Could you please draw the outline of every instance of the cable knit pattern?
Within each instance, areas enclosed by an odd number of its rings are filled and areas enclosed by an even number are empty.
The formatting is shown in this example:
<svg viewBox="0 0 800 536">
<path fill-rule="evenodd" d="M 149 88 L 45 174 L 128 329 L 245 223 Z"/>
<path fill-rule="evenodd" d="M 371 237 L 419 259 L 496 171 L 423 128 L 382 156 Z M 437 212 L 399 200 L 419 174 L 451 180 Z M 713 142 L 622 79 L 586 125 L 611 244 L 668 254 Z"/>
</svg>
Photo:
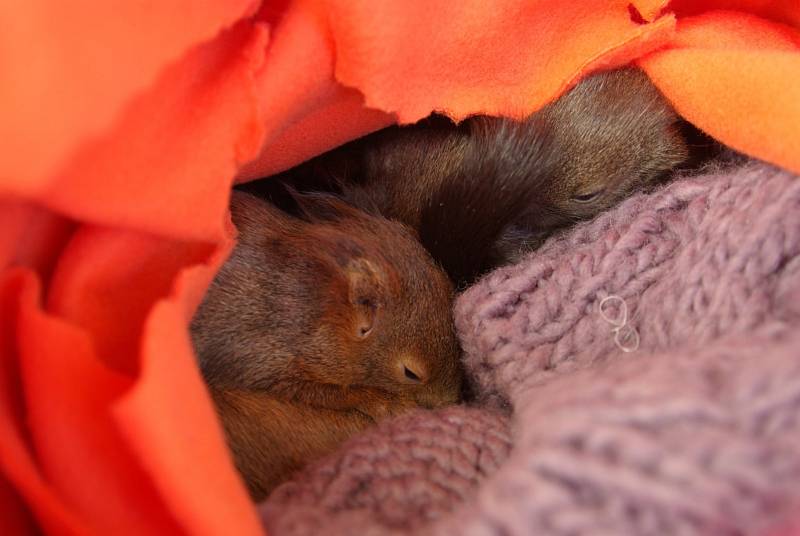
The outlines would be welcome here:
<svg viewBox="0 0 800 536">
<path fill-rule="evenodd" d="M 423 527 L 469 497 L 483 477 L 495 471 L 506 458 L 510 447 L 508 418 L 497 412 L 460 407 L 455 407 L 433 412 L 419 412 L 389 421 L 351 440 L 339 454 L 326 462 L 312 466 L 291 482 L 277 489 L 261 509 L 269 534 L 400 534 Z"/>
<path fill-rule="evenodd" d="M 563 374 L 605 360 L 627 358 L 615 344 L 611 326 L 597 313 L 600 300 L 609 295 L 620 296 L 627 303 L 629 322 L 641 335 L 639 355 L 689 346 L 702 347 L 723 334 L 777 328 L 796 316 L 800 303 L 786 298 L 786 285 L 794 287 L 800 267 L 800 185 L 789 175 L 763 165 L 752 164 L 736 173 L 721 171 L 698 177 L 683 179 L 652 195 L 638 195 L 586 225 L 579 226 L 560 239 L 550 241 L 522 264 L 498 270 L 458 299 L 455 318 L 467 352 L 466 365 L 483 392 L 498 391 L 513 398 L 517 389 L 533 387 L 555 374 Z"/>
<path fill-rule="evenodd" d="M 465 363 L 482 407 L 417 413 L 390 421 L 348 442 L 339 452 L 311 467 L 277 490 L 261 508 L 270 534 L 562 534 L 567 535 L 770 534 L 790 526 L 800 507 L 800 298 L 800 180 L 765 164 L 749 163 L 736 168 L 713 169 L 700 176 L 681 179 L 650 195 L 635 195 L 613 210 L 552 240 L 520 264 L 495 271 L 457 299 L 456 322 L 465 352 Z M 627 307 L 627 325 L 641 335 L 638 350 L 625 354 L 614 341 L 613 327 L 597 311 L 605 296 L 620 296 Z M 509 422 L 496 404 L 506 400 L 514 410 Z"/>
</svg>

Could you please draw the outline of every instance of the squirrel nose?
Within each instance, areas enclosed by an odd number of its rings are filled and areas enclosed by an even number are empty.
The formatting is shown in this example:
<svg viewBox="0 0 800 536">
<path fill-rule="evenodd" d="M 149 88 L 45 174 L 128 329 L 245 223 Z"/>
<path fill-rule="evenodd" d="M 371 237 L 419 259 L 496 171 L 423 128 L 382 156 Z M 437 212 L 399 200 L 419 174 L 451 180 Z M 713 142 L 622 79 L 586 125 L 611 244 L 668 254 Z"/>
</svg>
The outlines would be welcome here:
<svg viewBox="0 0 800 536">
<path fill-rule="evenodd" d="M 427 368 L 419 359 L 414 356 L 408 355 L 403 355 L 398 360 L 396 364 L 396 370 L 397 378 L 401 383 L 410 384 L 426 384 L 429 380 L 429 372 Z"/>
</svg>

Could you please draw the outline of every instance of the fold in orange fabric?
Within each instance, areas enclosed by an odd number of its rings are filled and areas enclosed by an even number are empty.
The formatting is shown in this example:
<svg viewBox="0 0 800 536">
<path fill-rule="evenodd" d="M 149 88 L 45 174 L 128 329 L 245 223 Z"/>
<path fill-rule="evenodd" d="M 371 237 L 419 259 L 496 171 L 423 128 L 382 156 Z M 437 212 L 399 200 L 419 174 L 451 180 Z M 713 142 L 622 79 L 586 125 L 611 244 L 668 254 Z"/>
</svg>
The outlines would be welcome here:
<svg viewBox="0 0 800 536">
<path fill-rule="evenodd" d="M 795 0 L 637 0 L 518 0 L 449 2 L 445 0 L 200 0 L 162 3 L 32 0 L 0 5 L 0 108 L 2 113 L 0 171 L 0 533 L 105 534 L 260 534 L 257 516 L 227 454 L 224 439 L 194 361 L 186 326 L 204 291 L 229 250 L 234 235 L 226 211 L 230 185 L 280 171 L 328 149 L 392 123 L 409 123 L 437 110 L 458 119 L 477 113 L 524 116 L 556 97 L 589 72 L 634 62 L 642 67 L 682 115 L 714 137 L 743 152 L 800 172 L 800 6 Z"/>
</svg>

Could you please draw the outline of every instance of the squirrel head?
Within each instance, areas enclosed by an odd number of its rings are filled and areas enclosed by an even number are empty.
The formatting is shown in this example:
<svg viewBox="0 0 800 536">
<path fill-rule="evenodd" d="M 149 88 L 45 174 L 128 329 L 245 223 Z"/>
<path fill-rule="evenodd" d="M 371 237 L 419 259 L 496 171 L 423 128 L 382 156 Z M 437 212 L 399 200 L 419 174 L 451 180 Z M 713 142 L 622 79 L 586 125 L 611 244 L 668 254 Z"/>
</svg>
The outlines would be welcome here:
<svg viewBox="0 0 800 536">
<path fill-rule="evenodd" d="M 637 191 L 650 188 L 664 181 L 676 169 L 689 164 L 700 156 L 700 147 L 691 147 L 689 138 L 696 135 L 690 125 L 680 117 L 640 69 L 626 68 L 595 74 L 583 80 L 574 88 L 524 122 L 522 127 L 531 131 L 526 137 L 544 139 L 551 149 L 542 152 L 547 156 L 538 163 L 544 176 L 540 194 L 532 206 L 526 223 L 531 230 L 547 231 L 592 217 L 610 208 Z"/>
<path fill-rule="evenodd" d="M 303 217 L 290 216 L 266 202 L 249 194 L 234 191 L 231 202 L 232 220 L 239 233 L 236 247 L 214 280 L 191 325 L 194 343 L 206 380 L 215 385 L 267 390 L 314 382 L 349 387 L 369 387 L 423 407 L 434 407 L 458 401 L 461 386 L 460 353 L 453 327 L 452 310 L 453 288 L 447 277 L 417 241 L 410 229 L 396 222 L 360 211 L 330 196 L 316 195 L 299 196 Z"/>
</svg>

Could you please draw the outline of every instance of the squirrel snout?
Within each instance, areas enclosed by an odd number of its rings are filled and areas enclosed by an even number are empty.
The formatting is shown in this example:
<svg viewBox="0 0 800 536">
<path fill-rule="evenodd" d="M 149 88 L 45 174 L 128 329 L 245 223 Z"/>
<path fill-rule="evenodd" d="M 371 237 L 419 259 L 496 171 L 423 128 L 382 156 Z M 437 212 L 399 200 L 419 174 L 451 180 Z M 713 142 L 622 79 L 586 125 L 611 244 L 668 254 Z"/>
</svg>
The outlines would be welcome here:
<svg viewBox="0 0 800 536">
<path fill-rule="evenodd" d="M 428 367 L 413 355 L 403 354 L 397 360 L 395 364 L 395 374 L 396 378 L 400 383 L 409 384 L 427 384 L 430 378 Z"/>
<path fill-rule="evenodd" d="M 413 353 L 404 353 L 397 357 L 394 364 L 394 371 L 395 380 L 399 383 L 412 387 L 411 391 L 414 403 L 420 408 L 434 409 L 449 405 L 458 403 L 460 399 L 460 376 L 456 374 L 444 377 L 436 374 L 436 370 L 431 368 L 431 364 Z"/>
</svg>

